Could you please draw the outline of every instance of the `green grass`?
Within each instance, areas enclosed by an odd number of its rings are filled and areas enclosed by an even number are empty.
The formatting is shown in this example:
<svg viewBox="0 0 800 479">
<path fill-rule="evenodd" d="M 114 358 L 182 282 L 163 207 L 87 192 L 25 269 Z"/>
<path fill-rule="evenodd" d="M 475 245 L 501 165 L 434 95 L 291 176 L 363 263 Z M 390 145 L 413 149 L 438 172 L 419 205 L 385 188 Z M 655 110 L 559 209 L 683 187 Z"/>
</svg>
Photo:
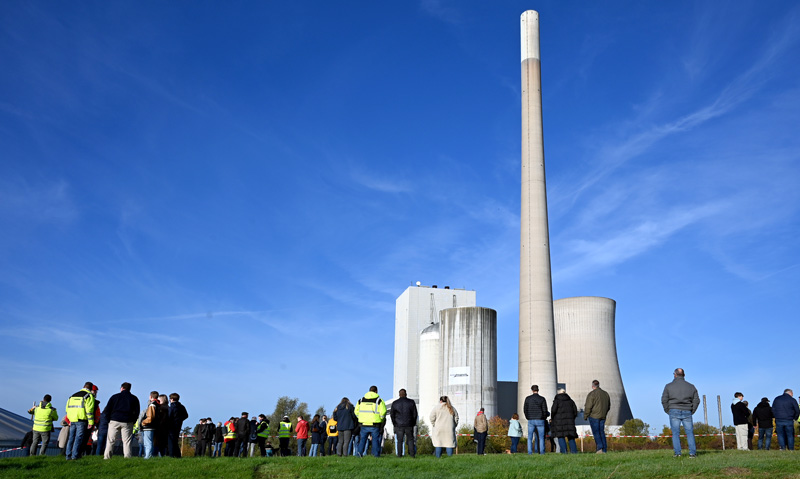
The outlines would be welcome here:
<svg viewBox="0 0 800 479">
<path fill-rule="evenodd" d="M 288 478 L 304 477 L 325 479 L 369 477 L 383 479 L 393 478 L 496 477 L 555 478 L 732 478 L 741 477 L 764 478 L 800 478 L 800 454 L 782 451 L 701 451 L 697 459 L 673 458 L 671 451 L 658 450 L 611 453 L 604 455 L 593 454 L 529 456 L 525 454 L 476 456 L 464 454 L 438 460 L 430 456 L 399 459 L 391 456 L 358 458 L 346 457 L 244 459 L 224 458 L 181 459 L 155 458 L 150 460 L 115 458 L 109 461 L 96 457 L 88 457 L 72 462 L 66 462 L 63 457 L 39 457 L 0 459 L 0 474 L 2 478 L 93 479 L 116 478 L 125 479 L 220 478 L 245 479 Z"/>
</svg>

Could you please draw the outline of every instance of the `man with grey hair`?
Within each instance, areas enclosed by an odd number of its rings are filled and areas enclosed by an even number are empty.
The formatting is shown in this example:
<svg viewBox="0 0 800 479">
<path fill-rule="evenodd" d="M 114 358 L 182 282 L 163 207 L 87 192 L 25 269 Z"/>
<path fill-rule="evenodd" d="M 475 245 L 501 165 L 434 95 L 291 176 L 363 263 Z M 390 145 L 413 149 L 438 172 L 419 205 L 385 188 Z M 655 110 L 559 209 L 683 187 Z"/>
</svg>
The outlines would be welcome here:
<svg viewBox="0 0 800 479">
<path fill-rule="evenodd" d="M 773 402 L 772 410 L 774 415 L 777 436 L 780 450 L 794 450 L 794 423 L 800 415 L 800 411 L 797 400 L 793 399 L 793 391 L 790 389 L 785 389 L 784 394 L 775 398 Z"/>
<path fill-rule="evenodd" d="M 681 368 L 675 368 L 673 381 L 666 385 L 662 394 L 661 402 L 665 412 L 669 415 L 674 453 L 675 457 L 681 457 L 680 427 L 683 426 L 686 434 L 690 458 L 696 458 L 696 447 L 693 426 L 692 416 L 696 411 L 700 402 L 696 387 L 685 380 L 685 371 Z"/>
<path fill-rule="evenodd" d="M 584 408 L 584 419 L 589 422 L 596 445 L 596 453 L 602 454 L 607 452 L 607 445 L 605 433 L 605 423 L 610 407 L 610 395 L 600 388 L 600 384 L 598 380 L 592 380 L 592 391 L 587 395 Z"/>
</svg>

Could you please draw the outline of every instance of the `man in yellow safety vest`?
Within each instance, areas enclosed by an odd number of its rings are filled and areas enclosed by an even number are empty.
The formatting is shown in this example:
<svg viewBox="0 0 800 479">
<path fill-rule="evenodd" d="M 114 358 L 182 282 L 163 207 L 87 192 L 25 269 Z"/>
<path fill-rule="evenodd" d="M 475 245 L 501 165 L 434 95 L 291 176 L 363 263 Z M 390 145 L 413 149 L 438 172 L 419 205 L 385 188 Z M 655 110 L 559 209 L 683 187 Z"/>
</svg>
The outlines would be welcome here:
<svg viewBox="0 0 800 479">
<path fill-rule="evenodd" d="M 92 382 L 86 382 L 83 388 L 71 396 L 68 400 L 66 406 L 66 410 L 67 418 L 70 422 L 69 434 L 66 451 L 66 460 L 76 460 L 80 458 L 82 454 L 82 449 L 86 442 L 86 434 L 94 427 L 95 419 L 95 398 L 92 392 L 94 386 Z"/>
<path fill-rule="evenodd" d="M 51 396 L 47 393 L 40 404 L 28 410 L 28 414 L 34 414 L 33 437 L 33 441 L 31 446 L 29 455 L 33 456 L 36 455 L 36 447 L 40 439 L 42 444 L 39 450 L 39 455 L 45 455 L 50 438 L 51 431 L 53 431 L 53 421 L 58 419 L 58 414 L 56 410 L 51 404 Z"/>
<path fill-rule="evenodd" d="M 376 457 L 380 457 L 380 448 L 383 422 L 384 423 L 387 410 L 385 403 L 377 394 L 378 390 L 377 386 L 372 385 L 365 395 L 358 402 L 355 409 L 355 413 L 361 426 L 359 445 L 359 455 L 362 456 L 366 454 L 367 443 L 366 442 L 367 437 L 371 435 L 372 439 L 372 454 Z"/>
<path fill-rule="evenodd" d="M 288 416 L 284 416 L 282 421 L 280 423 L 278 435 L 279 437 L 279 445 L 280 453 L 282 457 L 286 457 L 291 455 L 291 451 L 289 447 L 290 438 L 293 431 L 293 428 Z"/>
</svg>

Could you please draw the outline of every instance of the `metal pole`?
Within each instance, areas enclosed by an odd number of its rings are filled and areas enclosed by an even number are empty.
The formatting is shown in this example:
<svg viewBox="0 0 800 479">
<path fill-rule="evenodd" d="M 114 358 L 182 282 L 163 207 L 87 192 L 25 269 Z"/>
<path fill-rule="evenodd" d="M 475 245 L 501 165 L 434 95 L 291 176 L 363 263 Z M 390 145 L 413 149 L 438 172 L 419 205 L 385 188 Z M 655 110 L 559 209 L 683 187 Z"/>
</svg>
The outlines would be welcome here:
<svg viewBox="0 0 800 479">
<path fill-rule="evenodd" d="M 706 396 L 704 393 L 703 398 L 704 420 L 705 424 L 708 425 L 709 423 L 708 424 L 707 405 Z"/>
<path fill-rule="evenodd" d="M 719 418 L 720 432 L 722 443 L 722 447 L 724 451 L 725 449 L 725 443 L 723 427 L 722 418 L 721 399 L 719 395 L 717 397 Z"/>
</svg>

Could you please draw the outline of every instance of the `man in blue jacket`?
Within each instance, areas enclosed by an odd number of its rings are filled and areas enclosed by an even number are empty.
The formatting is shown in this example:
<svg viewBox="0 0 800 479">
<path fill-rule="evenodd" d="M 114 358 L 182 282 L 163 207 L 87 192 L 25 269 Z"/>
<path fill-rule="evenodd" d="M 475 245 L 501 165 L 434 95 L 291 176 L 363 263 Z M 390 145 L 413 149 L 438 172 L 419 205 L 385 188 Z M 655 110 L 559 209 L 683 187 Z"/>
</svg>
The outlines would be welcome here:
<svg viewBox="0 0 800 479">
<path fill-rule="evenodd" d="M 793 391 L 790 389 L 785 389 L 784 394 L 775 398 L 773 402 L 772 410 L 775 418 L 776 431 L 780 450 L 794 450 L 794 423 L 800 416 L 800 408 L 797 401 L 793 397 Z"/>
</svg>

